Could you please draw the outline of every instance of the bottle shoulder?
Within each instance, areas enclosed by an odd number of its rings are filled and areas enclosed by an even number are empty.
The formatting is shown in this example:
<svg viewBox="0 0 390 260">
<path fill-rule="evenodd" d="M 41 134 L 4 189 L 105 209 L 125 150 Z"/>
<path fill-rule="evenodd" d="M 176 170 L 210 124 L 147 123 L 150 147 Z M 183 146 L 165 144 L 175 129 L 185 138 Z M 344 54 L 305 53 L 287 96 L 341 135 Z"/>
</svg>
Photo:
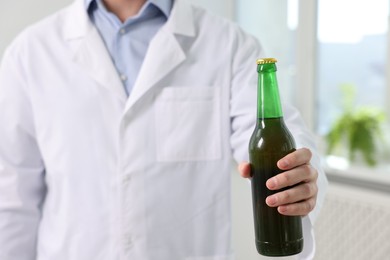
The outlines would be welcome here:
<svg viewBox="0 0 390 260">
<path fill-rule="evenodd" d="M 292 135 L 284 123 L 282 119 L 280 120 L 269 120 L 259 121 L 256 126 L 254 130 L 250 140 L 249 147 L 250 151 L 262 151 L 276 153 L 283 152 L 281 153 L 291 152 L 295 147 L 295 143 L 294 139 Z"/>
</svg>

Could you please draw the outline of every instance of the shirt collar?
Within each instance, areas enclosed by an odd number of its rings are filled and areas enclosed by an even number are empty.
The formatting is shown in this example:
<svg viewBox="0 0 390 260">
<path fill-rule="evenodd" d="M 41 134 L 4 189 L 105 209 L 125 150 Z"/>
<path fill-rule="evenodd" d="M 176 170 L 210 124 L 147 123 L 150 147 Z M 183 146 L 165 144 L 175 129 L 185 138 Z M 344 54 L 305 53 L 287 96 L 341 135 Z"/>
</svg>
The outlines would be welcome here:
<svg viewBox="0 0 390 260">
<path fill-rule="evenodd" d="M 172 0 L 147 0 L 144 5 L 152 4 L 159 8 L 168 19 L 169 16 L 172 8 L 173 2 Z M 88 11 L 88 10 L 93 2 L 97 1 L 95 0 L 84 0 L 86 10 Z"/>
</svg>

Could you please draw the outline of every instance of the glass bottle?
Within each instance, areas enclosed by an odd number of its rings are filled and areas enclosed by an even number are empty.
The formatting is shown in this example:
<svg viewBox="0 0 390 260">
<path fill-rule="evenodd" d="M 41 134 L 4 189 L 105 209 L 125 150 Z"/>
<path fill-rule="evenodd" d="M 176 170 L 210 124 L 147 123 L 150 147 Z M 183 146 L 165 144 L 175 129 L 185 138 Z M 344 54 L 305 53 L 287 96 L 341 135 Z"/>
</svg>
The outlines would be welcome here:
<svg viewBox="0 0 390 260">
<path fill-rule="evenodd" d="M 270 190 L 266 187 L 266 181 L 270 178 L 282 172 L 277 166 L 277 161 L 295 150 L 295 142 L 284 122 L 277 81 L 276 72 L 277 71 L 276 64 L 277 60 L 273 58 L 257 59 L 258 83 L 257 120 L 256 126 L 249 143 L 249 153 L 252 179 L 251 181 L 256 244 L 257 251 L 261 254 L 267 256 L 285 256 L 297 254 L 301 252 L 303 248 L 303 243 L 302 224 L 300 216 L 286 216 L 279 213 L 276 207 L 270 207 L 265 203 L 266 197 L 278 192 Z"/>
</svg>

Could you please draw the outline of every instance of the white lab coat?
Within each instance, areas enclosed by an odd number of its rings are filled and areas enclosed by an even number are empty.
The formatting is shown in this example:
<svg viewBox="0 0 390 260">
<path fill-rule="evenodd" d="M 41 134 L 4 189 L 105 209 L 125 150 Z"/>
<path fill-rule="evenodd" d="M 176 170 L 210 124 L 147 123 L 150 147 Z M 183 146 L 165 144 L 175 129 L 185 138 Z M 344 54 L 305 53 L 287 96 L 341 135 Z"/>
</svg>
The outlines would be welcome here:
<svg viewBox="0 0 390 260">
<path fill-rule="evenodd" d="M 0 76 L 0 260 L 114 260 L 118 259 L 147 260 L 232 260 L 230 201 L 230 174 L 232 155 L 238 161 L 246 159 L 248 141 L 254 127 L 256 108 L 256 59 L 263 56 L 261 48 L 254 39 L 229 22 L 213 16 L 198 8 L 193 7 L 183 0 L 177 0 L 168 21 L 152 40 L 132 93 L 128 98 L 99 34 L 90 21 L 81 0 L 76 0 L 73 4 L 25 30 L 12 44 L 4 54 Z M 284 106 L 286 122 L 294 135 L 299 146 L 314 148 L 308 133 L 294 109 Z M 304 222 L 306 245 L 304 254 L 310 255 L 313 250 L 310 219 L 305 217 Z M 320 165 L 316 153 L 312 163 L 319 169 Z M 320 170 L 320 186 L 327 181 Z"/>
</svg>

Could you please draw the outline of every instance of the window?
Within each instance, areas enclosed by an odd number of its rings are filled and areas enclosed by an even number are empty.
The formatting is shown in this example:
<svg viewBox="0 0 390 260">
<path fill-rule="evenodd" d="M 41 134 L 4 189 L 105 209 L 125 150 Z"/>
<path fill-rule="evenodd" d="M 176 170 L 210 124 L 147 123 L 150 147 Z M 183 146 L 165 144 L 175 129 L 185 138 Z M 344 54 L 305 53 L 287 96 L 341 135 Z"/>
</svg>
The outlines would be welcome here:
<svg viewBox="0 0 390 260">
<path fill-rule="evenodd" d="M 384 110 L 386 102 L 386 64 L 387 42 L 387 24 L 389 5 L 388 0 L 378 0 L 374 2 L 367 0 L 318 0 L 318 55 L 317 100 L 317 120 L 316 124 L 318 133 L 322 135 L 328 132 L 329 128 L 337 117 L 342 113 L 343 99 L 342 86 L 348 84 L 356 90 L 356 98 L 354 102 L 356 106 L 372 106 Z"/>
<path fill-rule="evenodd" d="M 267 56 L 272 56 L 278 58 L 278 76 L 282 94 L 289 99 L 300 111 L 307 124 L 318 136 L 324 152 L 327 144 L 324 138 L 334 123 L 344 112 L 343 86 L 348 86 L 356 92 L 352 105 L 356 108 L 367 106 L 377 109 L 385 114 L 390 115 L 390 37 L 388 26 L 390 0 L 378 0 L 374 3 L 369 0 L 328 0 L 306 1 L 293 0 L 281 1 L 257 0 L 259 1 L 241 0 L 236 2 L 236 20 L 245 30 L 259 38 L 265 49 Z M 390 130 L 385 130 L 383 134 L 387 135 L 387 143 L 380 143 L 381 148 L 387 154 L 382 154 L 382 162 L 390 166 Z M 388 166 L 384 172 L 389 173 Z M 351 167 L 348 163 L 343 166 Z M 362 165 L 358 163 L 353 167 Z"/>
<path fill-rule="evenodd" d="M 389 0 L 377 0 L 374 5 L 370 0 L 318 0 L 317 63 L 316 104 L 316 131 L 322 136 L 328 133 L 339 117 L 349 109 L 358 117 L 359 113 L 371 111 L 369 116 L 372 120 L 382 113 L 386 114 L 386 107 L 389 102 L 387 87 L 389 83 L 388 72 L 388 34 Z M 377 170 L 388 172 L 388 163 L 389 140 L 386 136 L 386 125 L 382 124 L 384 136 L 382 140 L 375 135 L 376 150 L 375 155 Z M 331 167 L 342 168 L 349 169 L 348 164 L 364 166 L 368 164 L 361 152 L 357 153 L 358 159 L 344 164 L 340 161 L 329 161 Z M 344 155 L 351 153 L 347 143 Z M 355 139 L 354 143 L 361 142 Z M 362 135 L 359 139 L 365 139 Z M 371 150 L 367 148 L 365 152 Z"/>
</svg>

